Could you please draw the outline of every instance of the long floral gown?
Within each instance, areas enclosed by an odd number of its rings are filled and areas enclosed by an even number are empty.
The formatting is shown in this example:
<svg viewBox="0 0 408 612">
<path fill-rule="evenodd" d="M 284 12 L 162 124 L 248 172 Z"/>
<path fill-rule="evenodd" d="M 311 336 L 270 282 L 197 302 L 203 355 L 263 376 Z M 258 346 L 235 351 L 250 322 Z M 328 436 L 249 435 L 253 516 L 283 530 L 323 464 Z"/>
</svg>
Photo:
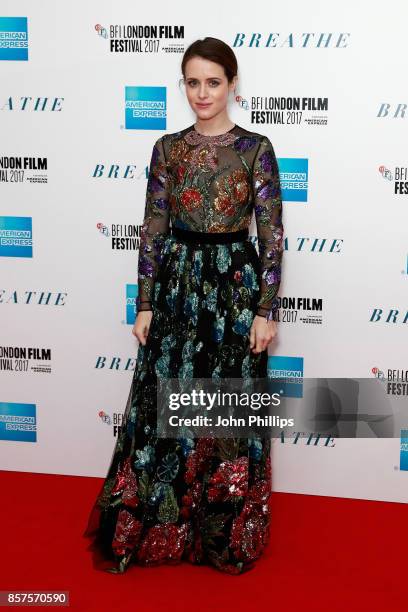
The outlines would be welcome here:
<svg viewBox="0 0 408 612">
<path fill-rule="evenodd" d="M 269 540 L 271 483 L 270 438 L 156 438 L 156 377 L 238 378 L 267 376 L 267 349 L 257 355 L 249 349 L 249 332 L 255 314 L 276 320 L 283 248 L 282 204 L 278 167 L 273 147 L 268 137 L 237 125 L 222 135 L 204 136 L 193 125 L 176 133 L 162 135 L 154 144 L 147 185 L 145 212 L 139 255 L 137 311 L 151 309 L 153 314 L 146 345 L 139 345 L 136 365 L 121 427 L 106 478 L 93 506 L 84 535 L 92 538 L 91 549 L 97 550 L 96 566 L 111 572 L 124 572 L 130 564 L 149 565 L 186 561 L 198 564 L 209 564 L 224 572 L 237 575 L 253 567 Z M 209 233 L 232 232 L 249 227 L 254 212 L 256 220 L 259 254 L 250 238 L 225 244 L 189 243 L 170 234 L 170 227 Z"/>
</svg>

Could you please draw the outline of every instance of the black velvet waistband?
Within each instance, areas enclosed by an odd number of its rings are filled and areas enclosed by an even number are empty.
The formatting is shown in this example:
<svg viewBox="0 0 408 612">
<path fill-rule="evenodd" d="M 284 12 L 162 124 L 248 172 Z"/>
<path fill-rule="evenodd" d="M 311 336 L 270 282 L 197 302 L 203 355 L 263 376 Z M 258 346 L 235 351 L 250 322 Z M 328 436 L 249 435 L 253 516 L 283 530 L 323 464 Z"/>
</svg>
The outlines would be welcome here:
<svg viewBox="0 0 408 612">
<path fill-rule="evenodd" d="M 248 228 L 232 232 L 202 232 L 182 229 L 177 227 L 171 227 L 170 230 L 172 235 L 179 239 L 189 242 L 213 244 L 220 244 L 231 243 L 244 240 L 248 238 L 249 234 Z"/>
</svg>

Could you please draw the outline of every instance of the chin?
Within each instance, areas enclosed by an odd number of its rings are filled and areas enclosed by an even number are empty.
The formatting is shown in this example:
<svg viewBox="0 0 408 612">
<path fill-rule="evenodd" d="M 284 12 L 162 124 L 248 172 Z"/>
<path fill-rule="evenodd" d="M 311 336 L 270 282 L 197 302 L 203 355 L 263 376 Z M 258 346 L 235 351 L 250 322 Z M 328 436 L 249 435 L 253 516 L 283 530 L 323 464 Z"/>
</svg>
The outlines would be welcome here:
<svg viewBox="0 0 408 612">
<path fill-rule="evenodd" d="M 217 112 L 211 107 L 212 108 L 204 109 L 195 109 L 196 114 L 198 118 L 207 119 L 207 120 L 212 118 L 216 116 Z"/>
</svg>

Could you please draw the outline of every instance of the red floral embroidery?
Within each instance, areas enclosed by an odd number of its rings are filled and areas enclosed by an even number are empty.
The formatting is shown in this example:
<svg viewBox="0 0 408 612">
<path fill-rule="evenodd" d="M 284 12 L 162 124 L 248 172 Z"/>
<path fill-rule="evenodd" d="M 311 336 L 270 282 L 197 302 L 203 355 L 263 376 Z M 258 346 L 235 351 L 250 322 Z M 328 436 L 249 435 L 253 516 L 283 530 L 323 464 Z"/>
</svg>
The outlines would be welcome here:
<svg viewBox="0 0 408 612">
<path fill-rule="evenodd" d="M 112 543 L 112 549 L 116 555 L 124 555 L 128 551 L 133 549 L 137 544 L 139 540 L 142 528 L 142 523 L 134 518 L 132 514 L 124 508 L 119 513 L 114 537 Z"/>
<path fill-rule="evenodd" d="M 176 196 L 173 194 L 171 194 L 169 198 L 170 206 L 171 209 L 174 214 L 177 214 L 179 210 L 179 208 Z"/>
<path fill-rule="evenodd" d="M 221 192 L 217 198 L 215 198 L 214 202 L 215 208 L 219 213 L 223 213 L 228 216 L 231 216 L 235 214 L 236 208 L 227 193 Z"/>
<path fill-rule="evenodd" d="M 211 456 L 215 441 L 215 438 L 199 438 L 196 448 L 189 453 L 186 463 L 186 469 L 184 478 L 185 482 L 189 484 L 192 483 L 198 473 L 206 469 L 206 465 Z"/>
<path fill-rule="evenodd" d="M 237 559 L 245 559 L 250 562 L 259 556 L 269 540 L 270 511 L 268 504 L 271 493 L 271 485 L 270 474 L 267 473 L 266 479 L 257 481 L 253 486 L 249 488 L 243 508 L 239 516 L 234 519 L 231 530 L 230 537 L 230 546 L 234 553 Z M 270 470 L 271 464 L 270 457 L 267 457 L 266 464 Z"/>
<path fill-rule="evenodd" d="M 139 501 L 137 494 L 137 478 L 131 467 L 131 459 L 129 456 L 124 462 L 122 467 L 118 469 L 116 476 L 116 480 L 111 492 L 114 496 L 122 493 L 122 501 L 124 505 L 135 508 L 138 505 Z"/>
<path fill-rule="evenodd" d="M 249 192 L 249 187 L 247 174 L 244 169 L 238 169 L 233 171 L 231 175 L 228 178 L 228 184 L 232 189 L 234 197 L 239 203 L 245 202 L 248 196 Z"/>
<path fill-rule="evenodd" d="M 230 546 L 238 560 L 252 561 L 259 557 L 268 541 L 269 537 L 269 525 L 268 518 L 263 515 L 261 511 L 257 509 L 252 505 L 246 503 L 240 515 L 234 519 L 231 530 L 230 537 Z"/>
<path fill-rule="evenodd" d="M 183 206 L 186 210 L 190 211 L 196 208 L 201 205 L 202 201 L 202 194 L 196 189 L 192 188 L 188 188 L 183 191 L 180 198 L 181 202 Z"/>
<path fill-rule="evenodd" d="M 226 460 L 221 463 L 218 468 L 209 481 L 208 496 L 208 500 L 211 502 L 225 501 L 234 497 L 238 497 L 246 495 L 248 487 L 248 457 L 239 457 L 238 459 L 232 460 Z"/>
<path fill-rule="evenodd" d="M 188 491 L 182 498 L 182 505 L 180 509 L 180 515 L 184 518 L 189 518 L 191 515 L 198 507 L 199 502 L 201 498 L 203 486 L 200 481 L 195 481 L 192 486 Z"/>
<path fill-rule="evenodd" d="M 218 195 L 214 201 L 214 206 L 218 213 L 228 216 L 232 216 L 236 214 L 238 207 L 247 200 L 249 193 L 249 186 L 247 174 L 244 169 L 238 169 L 233 171 L 230 175 L 222 177 L 217 183 L 218 191 Z"/>
<path fill-rule="evenodd" d="M 252 487 L 250 487 L 247 494 L 247 498 L 248 502 L 253 502 L 259 504 L 266 504 L 271 494 L 271 486 L 269 480 L 264 480 L 255 483 Z"/>
<path fill-rule="evenodd" d="M 180 560 L 183 552 L 187 533 L 187 522 L 180 526 L 168 523 L 154 526 L 150 528 L 137 553 L 138 560 L 144 563 L 156 563 L 166 560 Z"/>
<path fill-rule="evenodd" d="M 177 168 L 177 178 L 180 184 L 183 180 L 186 172 L 186 167 L 184 166 L 179 165 Z"/>
</svg>

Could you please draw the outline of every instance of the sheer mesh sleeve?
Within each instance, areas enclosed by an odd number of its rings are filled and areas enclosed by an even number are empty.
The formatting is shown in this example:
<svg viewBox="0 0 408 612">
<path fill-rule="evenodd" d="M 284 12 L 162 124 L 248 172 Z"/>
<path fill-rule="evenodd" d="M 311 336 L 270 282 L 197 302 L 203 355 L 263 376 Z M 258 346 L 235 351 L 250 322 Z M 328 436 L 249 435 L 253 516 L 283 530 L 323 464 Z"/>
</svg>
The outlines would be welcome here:
<svg viewBox="0 0 408 612">
<path fill-rule="evenodd" d="M 151 159 L 147 184 L 145 210 L 141 233 L 138 267 L 138 295 L 136 301 L 136 312 L 148 310 L 152 310 L 152 297 L 155 280 L 162 257 L 162 249 L 164 241 L 169 229 L 169 204 L 168 195 L 169 183 L 162 137 L 156 141 L 153 149 Z"/>
<path fill-rule="evenodd" d="M 265 317 L 269 320 L 277 320 L 278 303 L 277 294 L 279 289 L 281 276 L 281 264 L 283 249 L 282 201 L 278 166 L 273 147 L 269 139 L 265 135 L 259 146 L 254 160 L 253 171 L 253 184 L 255 215 L 258 238 L 259 254 L 262 272 L 261 281 L 261 293 L 256 314 Z"/>
</svg>

